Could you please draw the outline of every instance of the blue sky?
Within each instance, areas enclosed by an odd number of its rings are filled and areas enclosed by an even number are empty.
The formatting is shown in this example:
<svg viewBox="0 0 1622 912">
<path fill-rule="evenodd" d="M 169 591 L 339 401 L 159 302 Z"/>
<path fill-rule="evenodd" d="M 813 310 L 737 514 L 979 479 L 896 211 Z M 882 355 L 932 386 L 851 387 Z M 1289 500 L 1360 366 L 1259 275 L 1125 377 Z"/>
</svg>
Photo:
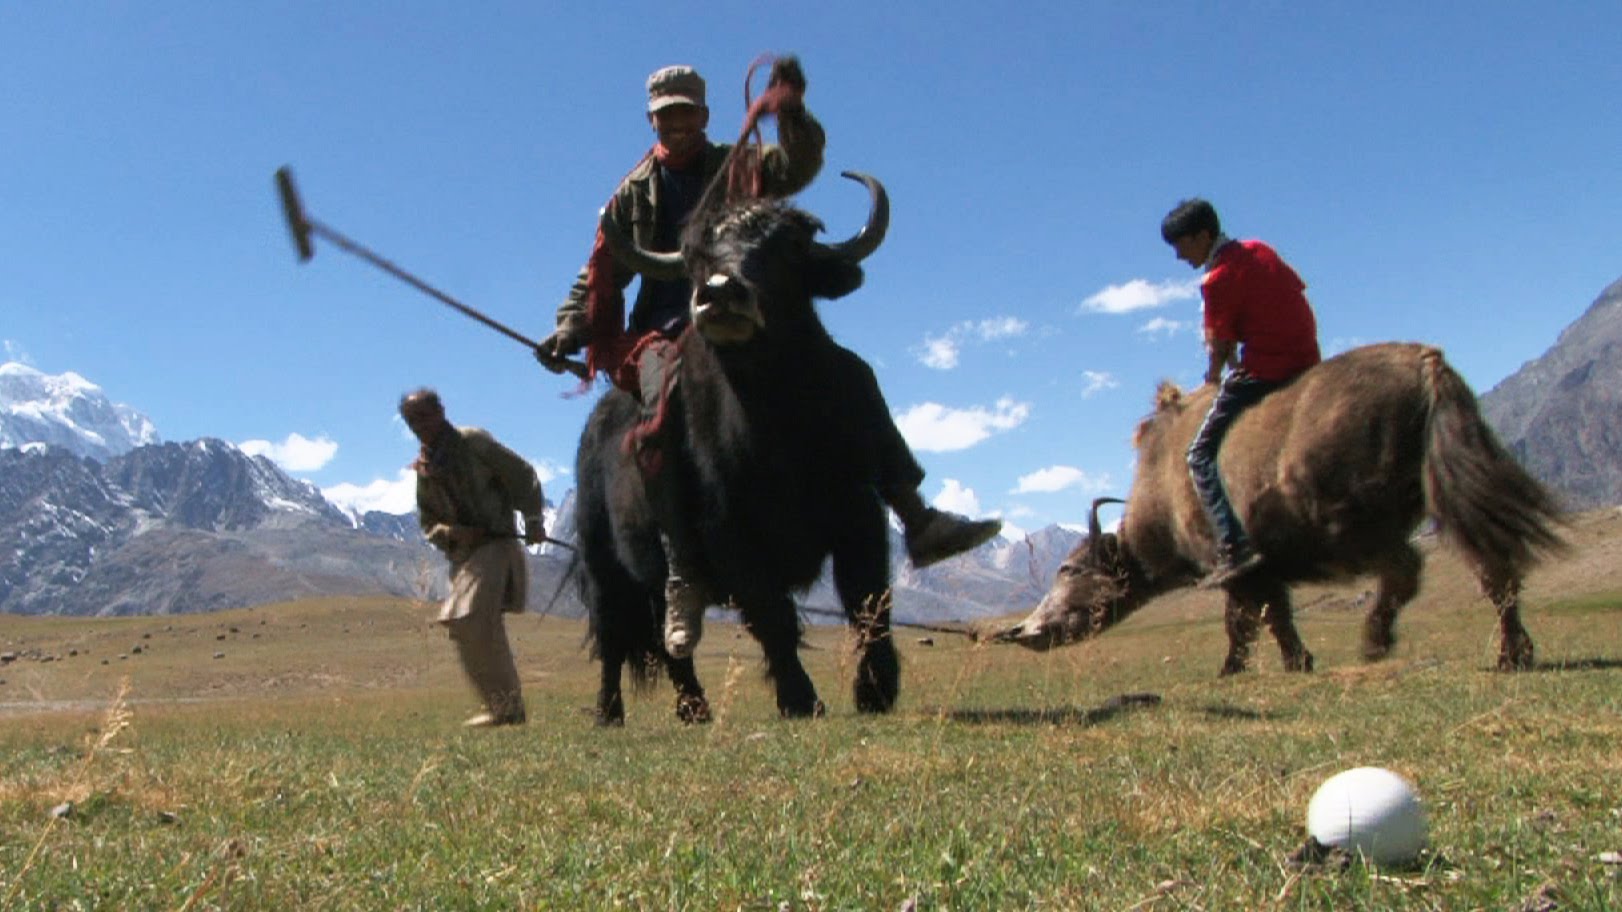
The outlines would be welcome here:
<svg viewBox="0 0 1622 912">
<path fill-rule="evenodd" d="M 1187 195 L 1211 198 L 1233 235 L 1268 239 L 1306 278 L 1326 351 L 1389 338 L 1435 342 L 1481 392 L 1542 352 L 1622 270 L 1616 223 L 1622 194 L 1621 5 L 1602 3 L 946 3 L 923 4 L 181 3 L 0 3 L 0 338 L 5 356 L 50 373 L 76 371 L 149 416 L 168 441 L 214 435 L 279 457 L 292 472 L 342 496 L 395 494 L 414 446 L 393 414 L 398 394 L 423 383 L 440 388 L 454 421 L 485 426 L 544 469 L 554 498 L 572 486 L 573 445 L 596 394 L 566 399 L 571 383 L 541 371 L 522 348 L 327 244 L 299 266 L 272 195 L 272 171 L 291 163 L 310 213 L 490 315 L 540 338 L 590 247 L 595 211 L 652 139 L 642 109 L 645 74 L 666 63 L 693 63 L 709 79 L 713 138 L 731 139 L 741 122 L 743 73 L 758 53 L 798 52 L 810 79 L 807 101 L 829 131 L 826 172 L 799 200 L 842 237 L 866 211 L 861 189 L 834 176 L 848 167 L 876 173 L 892 191 L 895 222 L 861 292 L 821 307 L 832 333 L 871 362 L 928 475 L 926 497 L 1024 529 L 1083 520 L 1091 496 L 1125 492 L 1133 468 L 1128 438 L 1160 378 L 1195 384 L 1203 367 L 1194 276 L 1157 237 L 1160 216 Z"/>
</svg>

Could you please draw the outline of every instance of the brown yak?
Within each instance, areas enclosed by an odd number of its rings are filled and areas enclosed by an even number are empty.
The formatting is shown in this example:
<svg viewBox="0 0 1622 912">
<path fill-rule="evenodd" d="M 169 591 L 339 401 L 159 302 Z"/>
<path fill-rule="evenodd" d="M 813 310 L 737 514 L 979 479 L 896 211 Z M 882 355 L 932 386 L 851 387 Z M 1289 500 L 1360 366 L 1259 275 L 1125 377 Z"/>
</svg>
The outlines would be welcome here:
<svg viewBox="0 0 1622 912">
<path fill-rule="evenodd" d="M 1286 670 L 1311 671 L 1314 661 L 1294 628 L 1288 585 L 1376 573 L 1379 592 L 1364 624 L 1362 654 L 1368 661 L 1386 657 L 1394 643 L 1393 626 L 1400 609 L 1418 592 L 1422 558 L 1410 538 L 1427 516 L 1469 562 L 1498 614 L 1501 633 L 1498 667 L 1505 670 L 1529 668 L 1534 646 L 1518 615 L 1522 577 L 1542 554 L 1562 548 L 1556 500 L 1507 454 L 1480 415 L 1473 393 L 1433 346 L 1389 342 L 1355 349 L 1321 363 L 1243 413 L 1222 443 L 1220 464 L 1230 498 L 1265 561 L 1256 570 L 1225 586 L 1229 650 L 1220 674 L 1241 672 L 1263 616 L 1279 644 Z M 1135 433 L 1137 471 L 1118 533 L 1101 534 L 1094 502 L 1088 538 L 1064 561 L 1050 590 L 1029 617 L 994 638 L 1042 650 L 1096 636 L 1159 594 L 1195 583 L 1215 560 L 1215 540 L 1191 483 L 1185 453 L 1212 399 L 1212 386 L 1185 395 L 1171 383 L 1161 383 L 1155 410 Z"/>
</svg>

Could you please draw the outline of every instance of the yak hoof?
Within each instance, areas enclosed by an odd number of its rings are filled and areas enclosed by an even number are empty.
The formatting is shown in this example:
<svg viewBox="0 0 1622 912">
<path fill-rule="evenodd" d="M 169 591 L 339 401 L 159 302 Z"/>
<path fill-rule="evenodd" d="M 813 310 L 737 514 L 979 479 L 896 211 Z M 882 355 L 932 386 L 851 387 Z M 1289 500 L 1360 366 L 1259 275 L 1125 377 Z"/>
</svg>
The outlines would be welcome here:
<svg viewBox="0 0 1622 912">
<path fill-rule="evenodd" d="M 1229 657 L 1223 664 L 1219 672 L 1219 677 L 1226 677 L 1241 673 L 1246 670 L 1246 664 L 1245 660 L 1241 658 Z"/>
<path fill-rule="evenodd" d="M 1497 667 L 1499 671 L 1508 672 L 1531 670 L 1534 666 L 1534 649 L 1531 641 L 1527 641 L 1514 647 L 1507 647 L 1501 651 Z"/>
<path fill-rule="evenodd" d="M 678 695 L 676 703 L 676 717 L 685 724 L 706 724 L 712 721 L 711 711 L 708 702 L 703 696 L 683 695 Z"/>
<path fill-rule="evenodd" d="M 823 718 L 826 714 L 826 707 L 820 699 L 814 698 L 809 705 L 802 706 L 780 705 L 779 710 L 780 716 L 785 719 L 800 718 Z"/>
<path fill-rule="evenodd" d="M 892 710 L 895 697 L 887 695 L 875 688 L 870 690 L 864 688 L 859 691 L 855 702 L 858 712 L 866 714 L 879 714 L 886 713 Z"/>
<path fill-rule="evenodd" d="M 1311 673 L 1314 669 L 1314 658 L 1310 652 L 1303 651 L 1300 655 L 1285 659 L 1285 670 L 1290 672 Z"/>
<path fill-rule="evenodd" d="M 611 697 L 599 699 L 594 719 L 595 727 L 624 727 L 624 705 L 621 696 L 617 694 Z"/>
</svg>

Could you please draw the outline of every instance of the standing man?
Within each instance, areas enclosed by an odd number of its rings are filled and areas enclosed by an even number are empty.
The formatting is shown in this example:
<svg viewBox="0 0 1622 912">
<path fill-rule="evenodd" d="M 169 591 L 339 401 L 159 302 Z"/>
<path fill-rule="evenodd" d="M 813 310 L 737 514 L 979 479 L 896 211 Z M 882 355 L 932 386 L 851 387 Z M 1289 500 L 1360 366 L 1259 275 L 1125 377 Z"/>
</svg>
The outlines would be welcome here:
<svg viewBox="0 0 1622 912">
<path fill-rule="evenodd" d="M 563 359 L 587 347 L 590 368 L 608 373 L 616 384 L 639 397 L 647 424 L 656 423 L 665 397 L 671 395 L 677 355 L 676 339 L 688 325 L 691 288 L 685 279 L 662 281 L 643 276 L 627 325 L 622 292 L 637 274 L 610 253 L 600 231 L 592 254 L 556 315 L 556 330 L 540 343 L 535 356 L 547 369 L 561 373 Z M 689 66 L 669 66 L 647 77 L 647 118 L 658 140 L 640 163 L 619 183 L 609 204 L 608 215 L 641 249 L 658 252 L 675 251 L 690 214 L 727 159 L 730 145 L 710 142 L 705 133 L 709 118 L 704 80 Z M 909 556 L 914 566 L 924 567 L 985 543 L 1001 530 L 1000 520 L 975 521 L 927 506 L 917 489 L 925 476 L 896 427 L 868 364 L 845 349 L 847 416 L 871 450 L 854 456 L 873 486 L 902 522 Z M 766 95 L 774 100 L 779 144 L 766 147 L 758 162 L 758 196 L 783 198 L 804 188 L 821 169 L 825 139 L 823 128 L 804 106 L 805 77 L 797 59 L 786 55 L 773 63 Z M 672 549 L 669 536 L 664 536 L 667 562 L 665 645 L 675 658 L 689 656 L 700 638 L 704 606 L 725 593 L 705 593 L 703 583 Z"/>
<path fill-rule="evenodd" d="M 1304 292 L 1305 284 L 1269 245 L 1257 240 L 1232 240 L 1222 233 L 1217 212 L 1209 202 L 1198 198 L 1182 201 L 1162 220 L 1162 238 L 1174 248 L 1177 258 L 1206 273 L 1201 284 L 1204 338 L 1208 354 L 1204 383 L 1218 385 L 1215 398 L 1186 455 L 1193 482 L 1218 539 L 1215 567 L 1201 585 L 1220 586 L 1239 578 L 1261 564 L 1263 555 L 1255 551 L 1224 490 L 1217 457 L 1224 435 L 1241 412 L 1321 360 L 1314 314 Z"/>
<path fill-rule="evenodd" d="M 514 513 L 524 516 L 524 541 L 537 545 L 545 539 L 542 487 L 532 465 L 479 428 L 451 426 L 437 392 L 423 387 L 404 396 L 398 405 L 401 416 L 423 447 L 413 466 L 417 476 L 416 493 L 420 525 L 428 540 L 450 560 L 450 592 L 436 620 L 447 627 L 464 671 L 482 701 L 484 709 L 463 724 L 477 728 L 523 724 L 526 718 L 517 671 L 501 614 L 523 611 L 527 587 L 527 568 L 516 530 Z"/>
</svg>

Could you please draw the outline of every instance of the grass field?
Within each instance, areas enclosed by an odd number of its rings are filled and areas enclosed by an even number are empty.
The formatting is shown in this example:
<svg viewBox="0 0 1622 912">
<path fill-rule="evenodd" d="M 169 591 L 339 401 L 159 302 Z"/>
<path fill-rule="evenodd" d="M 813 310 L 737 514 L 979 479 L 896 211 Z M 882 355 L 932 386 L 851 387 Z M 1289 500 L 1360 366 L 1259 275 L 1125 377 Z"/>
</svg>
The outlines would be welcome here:
<svg viewBox="0 0 1622 912">
<path fill-rule="evenodd" d="M 1269 639 L 1259 643 L 1252 673 L 1216 680 L 1224 648 L 1218 595 L 1190 592 L 1160 600 L 1099 640 L 1046 655 L 902 631 L 903 697 L 894 715 L 863 718 L 852 711 L 844 632 L 813 628 L 805 655 L 831 716 L 803 723 L 777 720 L 753 643 L 725 624 L 711 624 L 699 665 L 718 718 L 708 727 L 681 727 L 665 685 L 631 699 L 624 730 L 595 730 L 589 714 L 596 679 L 577 622 L 527 615 L 511 619 L 532 721 L 522 728 L 468 733 L 458 724 L 474 707 L 427 605 L 385 600 L 306 602 L 200 616 L 78 620 L 0 617 L 0 650 L 20 654 L 0 675 L 0 909 L 1375 909 L 1622 909 L 1622 880 L 1608 853 L 1622 852 L 1622 513 L 1585 516 L 1572 533 L 1578 549 L 1528 582 L 1526 622 L 1539 647 L 1537 671 L 1495 674 L 1496 622 L 1451 558 L 1434 557 L 1421 596 L 1399 622 L 1396 657 L 1373 666 L 1355 659 L 1361 586 L 1302 589 L 1299 625 L 1320 671 L 1287 676 Z M 1311 792 L 1332 773 L 1358 764 L 1391 767 L 1415 782 L 1429 814 L 1432 848 L 1414 870 L 1292 866 Z M 1159 702 L 1113 701 L 1138 692 L 1158 694 Z"/>
</svg>

